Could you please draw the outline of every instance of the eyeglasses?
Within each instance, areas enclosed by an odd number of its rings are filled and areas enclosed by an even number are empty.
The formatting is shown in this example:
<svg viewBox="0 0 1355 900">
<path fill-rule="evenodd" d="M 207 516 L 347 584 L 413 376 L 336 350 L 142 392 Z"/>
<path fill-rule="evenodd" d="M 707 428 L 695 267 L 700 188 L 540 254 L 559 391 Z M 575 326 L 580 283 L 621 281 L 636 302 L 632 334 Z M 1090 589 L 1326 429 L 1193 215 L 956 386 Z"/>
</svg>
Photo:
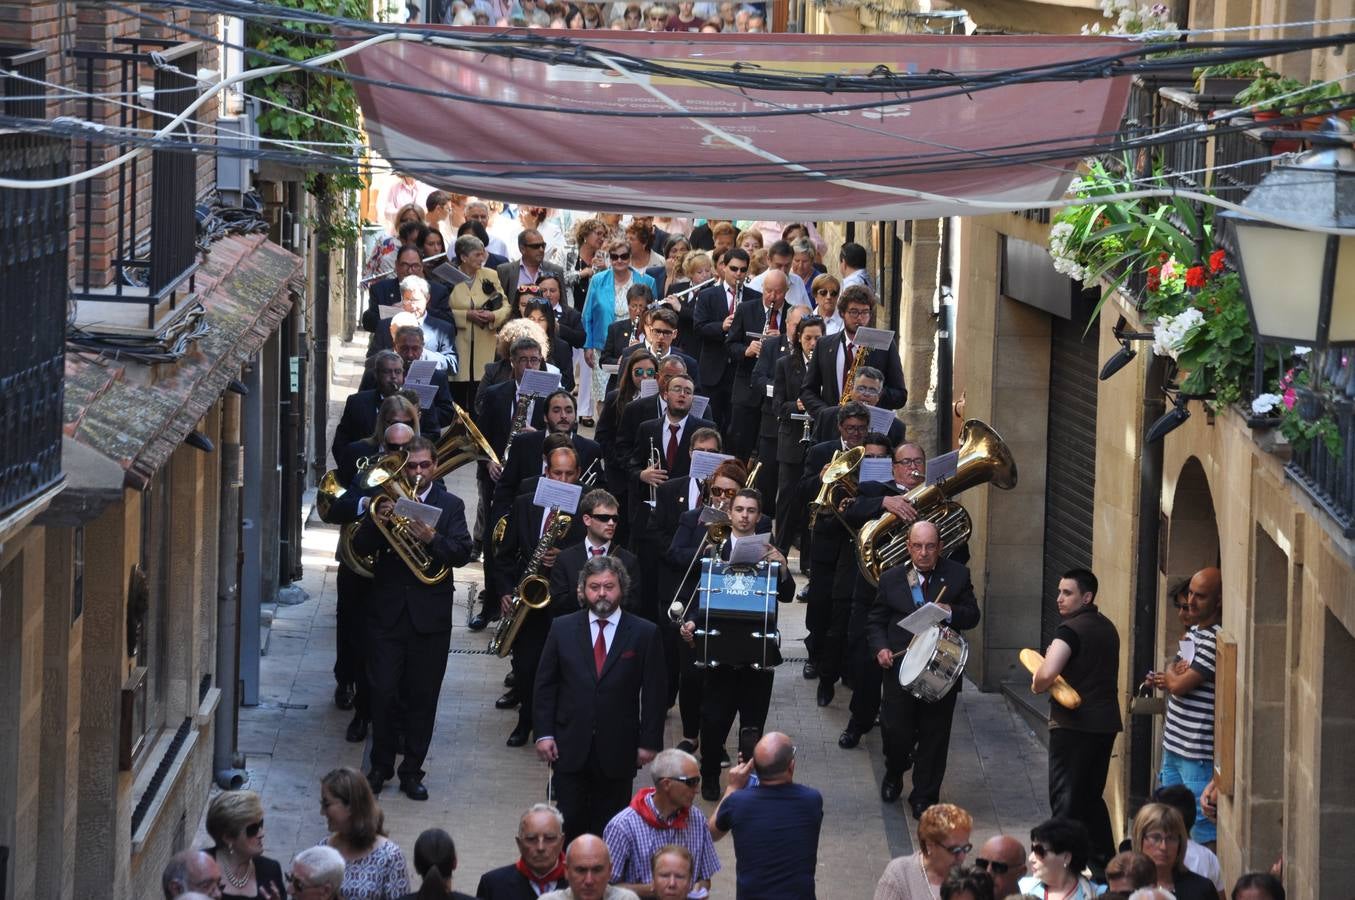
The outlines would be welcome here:
<svg viewBox="0 0 1355 900">
<path fill-rule="evenodd" d="M 715 498 L 731 498 L 735 496 L 737 492 L 738 488 L 727 488 L 711 487 L 709 490 L 710 495 Z"/>
<path fill-rule="evenodd" d="M 735 267 L 731 265 L 727 265 L 726 268 L 730 273 L 736 274 L 740 274 L 744 273 L 748 271 L 748 266 L 740 267 Z"/>
<path fill-rule="evenodd" d="M 538 242 L 534 243 L 530 243 L 522 245 L 525 249 L 540 250 L 545 249 L 547 245 L 545 242 Z"/>
<path fill-rule="evenodd" d="M 925 460 L 921 458 L 911 457 L 898 459 L 893 460 L 895 465 L 906 465 L 919 466 L 924 464 Z"/>
<path fill-rule="evenodd" d="M 667 779 L 682 784 L 687 787 L 693 788 L 700 784 L 702 779 L 700 775 L 681 777 L 673 776 Z"/>
<path fill-rule="evenodd" d="M 669 387 L 666 392 L 670 394 L 681 396 L 687 396 L 694 395 L 694 390 L 687 387 Z"/>
<path fill-rule="evenodd" d="M 966 844 L 948 847 L 944 848 L 954 856 L 958 857 L 966 854 L 972 851 L 973 847 L 972 843 L 966 843 Z"/>
<path fill-rule="evenodd" d="M 974 861 L 974 867 L 987 871 L 991 871 L 995 875 L 1004 875 L 1013 868 L 1011 864 L 993 860 L 988 860 L 978 856 Z"/>
<path fill-rule="evenodd" d="M 431 460 L 415 461 L 410 460 L 406 462 L 404 468 L 408 469 L 417 470 L 431 469 L 435 467 L 435 463 Z M 259 823 L 260 827 L 263 824 Z M 253 837 L 252 833 L 250 836 Z"/>
<path fill-rule="evenodd" d="M 840 292 L 839 290 L 826 288 L 821 288 L 819 289 L 815 289 L 814 293 L 817 295 L 826 296 L 839 296 Z"/>
<path fill-rule="evenodd" d="M 1144 844 L 1166 845 L 1179 843 L 1180 839 L 1179 835 L 1172 833 L 1153 832 L 1144 835 L 1143 840 Z"/>
<path fill-rule="evenodd" d="M 538 356 L 519 356 L 514 359 L 515 364 L 531 366 L 539 366 L 542 361 L 542 357 Z"/>
<path fill-rule="evenodd" d="M 257 822 L 251 824 L 245 827 L 244 831 L 247 837 L 254 838 L 264 829 L 264 822 L 262 819 Z"/>
<path fill-rule="evenodd" d="M 862 307 L 859 306 L 846 308 L 841 314 L 846 317 L 859 318 L 868 318 L 871 311 L 869 307 Z"/>
<path fill-rule="evenodd" d="M 604 523 L 612 523 L 618 521 L 619 517 L 617 514 L 588 513 L 586 515 L 595 520 Z"/>
<path fill-rule="evenodd" d="M 623 253 L 609 253 L 609 256 L 612 261 L 617 261 L 629 259 L 632 255 L 628 252 Z"/>
<path fill-rule="evenodd" d="M 287 881 L 293 891 L 298 893 L 307 890 L 311 885 L 304 881 L 294 874 L 289 873 L 287 876 Z"/>
<path fill-rule="evenodd" d="M 868 424 L 855 424 L 839 423 L 840 430 L 845 433 L 856 434 L 865 434 L 868 430 Z"/>
<path fill-rule="evenodd" d="M 656 368 L 651 367 L 647 368 L 638 368 L 632 370 L 632 375 L 638 375 L 641 377 L 651 377 L 655 376 L 657 371 Z"/>
<path fill-rule="evenodd" d="M 673 329 L 669 328 L 658 329 L 660 328 L 652 328 L 652 333 L 657 336 L 664 337 L 668 337 L 672 336 L 677 332 Z"/>
</svg>

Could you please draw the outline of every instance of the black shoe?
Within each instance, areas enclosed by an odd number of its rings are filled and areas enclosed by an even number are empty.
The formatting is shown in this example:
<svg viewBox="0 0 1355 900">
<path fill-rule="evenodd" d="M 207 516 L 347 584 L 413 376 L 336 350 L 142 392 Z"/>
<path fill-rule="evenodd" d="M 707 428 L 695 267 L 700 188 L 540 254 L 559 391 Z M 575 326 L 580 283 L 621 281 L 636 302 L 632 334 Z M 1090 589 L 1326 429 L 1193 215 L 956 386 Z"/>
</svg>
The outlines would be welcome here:
<svg viewBox="0 0 1355 900">
<path fill-rule="evenodd" d="M 355 687 L 352 683 L 336 685 L 334 696 L 334 702 L 336 707 L 341 710 L 351 710 L 355 694 Z"/>
<path fill-rule="evenodd" d="M 920 820 L 921 815 L 933 804 L 927 801 L 910 801 L 910 808 L 912 815 L 915 820 Z"/>
<path fill-rule="evenodd" d="M 468 629 L 473 632 L 481 632 L 489 625 L 489 619 L 485 612 L 482 611 L 471 618 L 468 624 Z"/>
<path fill-rule="evenodd" d="M 814 680 L 818 678 L 819 671 L 817 665 L 814 661 L 806 661 L 803 666 L 802 671 L 803 678 L 807 680 Z"/>
<path fill-rule="evenodd" d="M 367 738 L 369 721 L 360 715 L 355 715 L 347 728 L 345 738 L 348 743 L 362 743 Z"/>
<path fill-rule="evenodd" d="M 379 795 L 383 789 L 385 783 L 389 777 L 375 770 L 373 770 L 367 774 L 367 780 L 374 795 Z"/>
<path fill-rule="evenodd" d="M 807 603 L 808 601 L 808 584 L 799 589 L 796 594 L 796 599 L 798 602 Z M 802 567 L 801 574 L 808 574 L 806 570 Z"/>
<path fill-rule="evenodd" d="M 515 672 L 511 670 L 504 676 L 503 685 L 506 688 L 510 688 L 514 687 L 516 683 Z"/>
<path fill-rule="evenodd" d="M 427 801 L 430 795 L 421 780 L 401 780 L 400 785 L 400 790 L 413 801 Z"/>
<path fill-rule="evenodd" d="M 722 748 L 721 751 L 720 767 L 723 769 L 728 769 L 731 765 L 731 760 L 729 755 L 726 750 Z"/>
<path fill-rule="evenodd" d="M 825 707 L 831 703 L 835 696 L 835 692 L 833 684 L 827 681 L 821 681 L 817 690 L 817 696 L 816 698 L 818 707 Z"/>
<path fill-rule="evenodd" d="M 515 748 L 524 746 L 528 741 L 531 729 L 520 725 L 512 731 L 506 741 L 506 746 Z"/>
<path fill-rule="evenodd" d="M 591 417 L 580 417 L 578 420 L 578 425 L 582 427 L 586 427 L 590 428 L 595 427 L 595 420 Z"/>
<path fill-rule="evenodd" d="M 511 688 L 495 701 L 495 709 L 505 710 L 516 708 L 520 703 L 520 698 L 519 694 L 515 688 Z"/>
<path fill-rule="evenodd" d="M 852 749 L 858 746 L 862 737 L 862 733 L 858 730 L 850 722 L 841 734 L 838 740 L 839 747 L 843 749 Z"/>
<path fill-rule="evenodd" d="M 902 790 L 902 775 L 892 775 L 887 773 L 882 781 L 880 792 L 881 800 L 886 803 L 893 803 L 900 797 Z"/>
<path fill-rule="evenodd" d="M 676 744 L 676 749 L 695 755 L 699 747 L 699 742 L 684 738 Z"/>
<path fill-rule="evenodd" d="M 721 798 L 722 793 L 719 784 L 719 779 L 718 777 L 710 779 L 703 779 L 701 792 L 704 800 L 711 802 L 718 802 Z"/>
<path fill-rule="evenodd" d="M 483 545 L 481 541 L 477 540 L 474 541 L 469 561 L 474 562 L 480 560 L 482 553 Z"/>
</svg>

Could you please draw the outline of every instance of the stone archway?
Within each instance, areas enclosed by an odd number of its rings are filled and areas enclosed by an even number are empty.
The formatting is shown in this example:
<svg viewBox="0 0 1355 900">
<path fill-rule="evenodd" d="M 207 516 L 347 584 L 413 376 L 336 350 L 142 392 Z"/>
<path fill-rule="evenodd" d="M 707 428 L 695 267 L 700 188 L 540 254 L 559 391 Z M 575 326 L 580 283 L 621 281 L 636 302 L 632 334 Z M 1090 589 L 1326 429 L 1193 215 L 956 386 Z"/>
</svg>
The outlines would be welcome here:
<svg viewBox="0 0 1355 900">
<path fill-rule="evenodd" d="M 1220 560 L 1218 528 L 1213 497 L 1204 468 L 1197 457 L 1191 456 L 1184 463 L 1176 480 L 1174 492 L 1171 499 L 1167 549 L 1163 567 L 1169 583 L 1192 574 L 1201 568 L 1219 565 Z"/>
</svg>

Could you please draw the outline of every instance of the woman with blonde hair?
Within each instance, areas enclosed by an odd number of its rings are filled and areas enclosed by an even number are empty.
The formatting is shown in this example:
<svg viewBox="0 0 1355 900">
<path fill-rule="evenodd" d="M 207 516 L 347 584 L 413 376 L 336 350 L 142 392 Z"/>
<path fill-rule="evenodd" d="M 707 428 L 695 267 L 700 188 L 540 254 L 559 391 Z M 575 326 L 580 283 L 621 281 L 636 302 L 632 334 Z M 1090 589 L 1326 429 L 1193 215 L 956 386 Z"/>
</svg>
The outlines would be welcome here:
<svg viewBox="0 0 1355 900">
<path fill-rule="evenodd" d="M 336 850 L 343 856 L 345 864 L 341 896 L 346 900 L 396 900 L 409 892 L 409 882 L 405 857 L 399 847 L 385 836 L 384 817 L 366 778 L 355 769 L 345 767 L 332 770 L 321 779 L 321 810 L 331 834 L 322 844 Z"/>
<path fill-rule="evenodd" d="M 1188 835 L 1182 816 L 1176 808 L 1164 803 L 1148 803 L 1140 809 L 1134 820 L 1132 830 L 1132 849 L 1150 859 L 1156 867 L 1157 887 L 1169 891 L 1179 900 L 1217 900 L 1219 893 L 1209 879 L 1189 871 L 1185 865 Z"/>
<path fill-rule="evenodd" d="M 876 888 L 873 900 L 931 900 L 936 897 L 951 870 L 964 862 L 967 855 L 973 848 L 970 842 L 973 820 L 969 813 L 954 804 L 940 803 L 928 807 L 921 815 L 918 825 L 918 850 L 911 855 L 894 859 L 887 866 Z"/>
<path fill-rule="evenodd" d="M 425 223 L 425 212 L 422 206 L 415 203 L 407 203 L 396 212 L 390 231 L 378 238 L 363 268 L 362 277 L 364 283 L 368 284 L 377 279 L 388 276 L 394 272 L 395 258 L 402 244 L 399 235 L 402 227 L 409 223 Z"/>
<path fill-rule="evenodd" d="M 214 845 L 206 851 L 215 858 L 221 872 L 223 900 L 246 898 L 250 900 L 284 900 L 286 893 L 281 864 L 263 855 L 265 837 L 264 828 L 264 811 L 257 793 L 246 790 L 224 791 L 215 797 L 209 805 L 206 817 L 206 827 Z"/>
</svg>

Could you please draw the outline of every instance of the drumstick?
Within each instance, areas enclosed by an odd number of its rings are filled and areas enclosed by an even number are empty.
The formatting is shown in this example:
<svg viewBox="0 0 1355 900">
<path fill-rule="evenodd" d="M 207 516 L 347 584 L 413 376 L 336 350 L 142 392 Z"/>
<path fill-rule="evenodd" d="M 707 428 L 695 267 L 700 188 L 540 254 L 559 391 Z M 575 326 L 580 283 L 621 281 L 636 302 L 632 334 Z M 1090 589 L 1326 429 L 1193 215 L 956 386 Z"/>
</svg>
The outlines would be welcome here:
<svg viewBox="0 0 1355 900">
<path fill-rule="evenodd" d="M 943 584 L 935 599 L 930 602 L 939 603 L 946 590 L 946 586 Z M 891 653 L 891 659 L 895 659 L 907 652 L 907 647 L 902 650 Z"/>
</svg>

